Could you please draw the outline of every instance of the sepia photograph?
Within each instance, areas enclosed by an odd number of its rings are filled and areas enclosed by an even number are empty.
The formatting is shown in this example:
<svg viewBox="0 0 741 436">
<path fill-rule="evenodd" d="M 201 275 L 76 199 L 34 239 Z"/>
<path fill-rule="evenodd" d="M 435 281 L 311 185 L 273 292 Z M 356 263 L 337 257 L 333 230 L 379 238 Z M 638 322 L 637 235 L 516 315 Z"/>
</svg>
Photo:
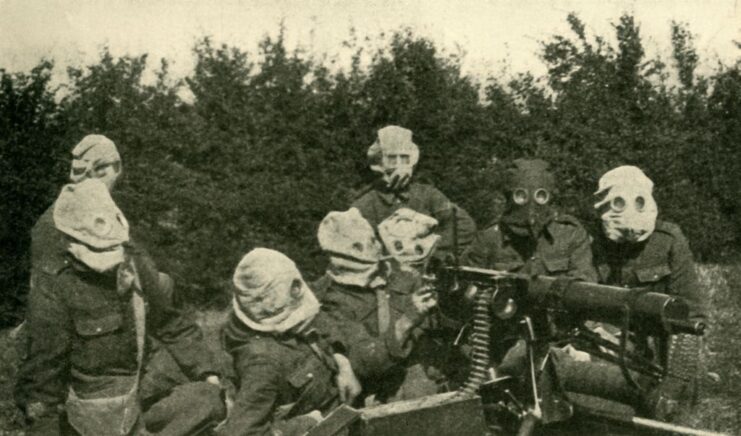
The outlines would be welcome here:
<svg viewBox="0 0 741 436">
<path fill-rule="evenodd" d="M 736 0 L 0 0 L 0 436 L 305 436 L 608 436 L 741 435 L 741 4 Z"/>
</svg>

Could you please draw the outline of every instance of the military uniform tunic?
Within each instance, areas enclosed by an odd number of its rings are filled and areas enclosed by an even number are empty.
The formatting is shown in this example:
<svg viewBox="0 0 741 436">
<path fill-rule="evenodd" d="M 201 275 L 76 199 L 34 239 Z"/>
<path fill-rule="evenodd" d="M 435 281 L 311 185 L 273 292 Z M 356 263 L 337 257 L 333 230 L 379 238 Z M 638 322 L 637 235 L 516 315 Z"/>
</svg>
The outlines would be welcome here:
<svg viewBox="0 0 741 436">
<path fill-rule="evenodd" d="M 224 329 L 224 346 L 233 358 L 238 388 L 233 408 L 227 422 L 219 431 L 220 435 L 236 436 L 259 435 L 300 435 L 316 423 L 312 419 L 301 415 L 317 410 L 325 414 L 340 403 L 334 379 L 337 371 L 333 356 L 332 336 L 323 323 L 324 319 L 320 312 L 307 333 L 297 334 L 288 332 L 279 334 L 258 332 L 247 327 L 233 313 Z"/>
<path fill-rule="evenodd" d="M 678 226 L 669 222 L 657 220 L 654 232 L 647 240 L 639 243 L 616 243 L 601 235 L 596 236 L 593 245 L 594 261 L 599 277 L 599 283 L 627 287 L 648 287 L 653 291 L 682 297 L 689 303 L 691 310 L 690 316 L 696 320 L 704 318 L 707 310 L 707 300 L 698 282 L 692 254 L 687 240 Z"/>
<path fill-rule="evenodd" d="M 25 410 L 41 415 L 30 430 L 46 434 L 59 433 L 66 423 L 58 420 L 57 406 L 65 402 L 70 386 L 81 396 L 93 398 L 106 397 L 112 381 L 122 377 L 136 377 L 138 373 L 136 325 L 131 303 L 133 288 L 126 294 L 119 293 L 116 270 L 108 274 L 93 272 L 63 250 L 62 243 L 48 246 L 43 254 L 38 254 L 32 273 L 26 324 L 25 350 L 16 385 L 16 400 Z M 125 248 L 127 255 L 133 259 L 141 285 L 142 297 L 147 306 L 146 321 L 148 333 L 163 343 L 181 371 L 191 380 L 202 380 L 221 371 L 202 340 L 201 332 L 192 318 L 171 304 L 171 294 L 160 285 L 158 273 L 148 256 L 135 245 L 129 244 Z M 193 389 L 185 390 L 199 393 L 201 398 L 187 398 L 179 388 L 178 395 L 194 405 L 189 416 L 207 418 L 221 406 L 218 387 L 204 383 L 196 383 Z M 63 241 L 65 236 L 48 233 L 46 241 Z M 163 426 L 166 413 L 159 407 L 156 420 Z M 189 432 L 186 421 L 175 426 Z M 177 413 L 178 405 L 174 405 L 169 412 Z M 145 353 L 145 365 L 151 356 Z M 57 229 L 46 228 L 47 233 Z"/>
<path fill-rule="evenodd" d="M 511 272 L 517 272 L 555 276 L 566 276 L 596 283 L 597 276 L 592 264 L 592 256 L 589 237 L 583 227 L 573 216 L 558 213 L 546 226 L 536 240 L 510 233 L 502 224 L 496 224 L 478 233 L 470 247 L 464 252 L 461 262 L 465 265 Z"/>
<path fill-rule="evenodd" d="M 376 338 L 375 342 L 367 341 L 347 340 L 352 364 L 363 363 L 356 372 L 361 379 L 365 394 L 375 394 L 379 401 L 391 401 L 409 399 L 437 393 L 445 388 L 444 384 L 448 381 L 446 364 L 452 361 L 451 351 L 444 340 L 436 338 L 429 318 L 413 329 L 405 343 L 398 343 L 392 335 L 396 321 L 410 310 L 411 301 L 410 294 L 420 285 L 419 278 L 408 272 L 394 272 L 384 288 L 375 289 L 339 284 L 325 276 L 315 285 L 322 302 L 323 309 L 336 316 L 364 326 L 365 331 L 349 337 L 364 337 L 364 334 Z"/>
<path fill-rule="evenodd" d="M 400 208 L 408 208 L 436 219 L 439 223 L 436 231 L 441 237 L 437 247 L 437 253 L 452 253 L 454 242 L 454 225 L 457 221 L 457 232 L 459 251 L 469 245 L 476 231 L 476 224 L 466 211 L 450 201 L 444 194 L 431 185 L 413 182 L 399 192 L 393 192 L 381 187 L 374 187 L 352 203 L 351 207 L 359 209 L 360 213 L 374 228 Z M 453 219 L 454 213 L 456 217 L 455 223 Z"/>
</svg>

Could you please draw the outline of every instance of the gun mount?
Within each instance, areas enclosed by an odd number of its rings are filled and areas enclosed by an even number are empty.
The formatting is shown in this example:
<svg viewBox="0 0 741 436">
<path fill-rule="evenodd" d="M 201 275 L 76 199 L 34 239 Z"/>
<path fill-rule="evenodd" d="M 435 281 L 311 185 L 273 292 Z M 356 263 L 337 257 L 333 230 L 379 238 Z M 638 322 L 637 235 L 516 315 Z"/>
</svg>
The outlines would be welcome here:
<svg viewBox="0 0 741 436">
<path fill-rule="evenodd" d="M 719 436 L 715 433 L 679 426 L 645 417 L 639 407 L 631 407 L 645 400 L 645 386 L 654 386 L 668 373 L 661 363 L 652 360 L 629 348 L 627 338 L 640 331 L 658 335 L 688 334 L 703 335 L 706 325 L 689 319 L 689 305 L 679 298 L 642 289 L 627 289 L 554 277 L 534 276 L 476 268 L 440 265 L 430 270 L 437 284 L 443 318 L 448 318 L 445 308 L 446 303 L 467 305 L 467 310 L 455 311 L 457 320 L 447 324 L 461 328 L 454 345 L 469 358 L 468 378 L 460 383 L 456 391 L 357 411 L 345 434 L 352 436 L 374 436 L 396 431 L 411 435 L 468 434 L 516 435 L 549 434 L 572 435 L 580 434 L 661 435 L 677 434 Z M 611 323 L 621 327 L 618 342 L 612 342 L 583 326 L 584 320 Z M 510 375 L 503 371 L 503 361 L 519 347 L 520 373 Z M 573 360 L 561 350 L 570 346 L 577 347 L 583 355 L 590 355 L 594 361 Z M 502 349 L 498 343 L 505 343 L 506 357 L 496 355 Z M 592 402 L 599 403 L 604 407 L 594 408 Z M 553 328 L 565 318 L 567 322 Z"/>
</svg>

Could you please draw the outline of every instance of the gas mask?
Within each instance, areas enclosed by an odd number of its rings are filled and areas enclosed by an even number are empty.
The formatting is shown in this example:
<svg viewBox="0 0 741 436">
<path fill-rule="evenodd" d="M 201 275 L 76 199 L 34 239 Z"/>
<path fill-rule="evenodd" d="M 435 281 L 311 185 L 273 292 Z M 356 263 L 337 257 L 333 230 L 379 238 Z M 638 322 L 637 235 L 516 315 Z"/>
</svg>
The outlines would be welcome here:
<svg viewBox="0 0 741 436">
<path fill-rule="evenodd" d="M 417 145 L 412 142 L 412 134 L 410 130 L 395 126 L 388 126 L 378 130 L 378 139 L 369 147 L 367 155 L 370 162 L 370 168 L 381 175 L 386 188 L 392 191 L 398 191 L 406 187 L 410 181 L 419 158 L 419 151 Z"/>
<path fill-rule="evenodd" d="M 594 207 L 600 212 L 605 236 L 612 241 L 634 243 L 644 241 L 654 232 L 658 209 L 652 195 L 653 183 L 639 168 L 632 166 L 622 166 L 605 173 L 599 181 L 598 190 L 594 193 L 599 199 Z"/>
<path fill-rule="evenodd" d="M 385 260 L 382 252 L 383 246 L 377 238 L 373 227 L 363 218 L 358 209 L 353 208 L 342 212 L 330 212 L 320 223 L 317 236 L 321 248 L 329 257 L 329 263 L 327 273 L 335 281 L 342 284 L 356 286 L 364 288 L 376 288 L 385 284 L 383 261 Z"/>
<path fill-rule="evenodd" d="M 502 222 L 510 231 L 519 236 L 527 236 L 536 239 L 553 217 L 554 212 L 551 206 L 555 189 L 555 178 L 548 170 L 549 164 L 542 160 L 532 160 L 518 159 L 513 162 L 513 167 L 508 170 L 506 187 L 507 197 L 507 208 L 502 218 Z"/>
<path fill-rule="evenodd" d="M 400 208 L 378 225 L 378 232 L 383 243 L 389 253 L 398 263 L 401 270 L 423 272 L 426 264 L 441 237 L 433 232 L 438 224 L 436 219 L 407 208 Z"/>
<path fill-rule="evenodd" d="M 72 151 L 73 159 L 70 174 L 70 179 L 73 183 L 77 183 L 87 178 L 94 178 L 98 179 L 104 183 L 109 191 L 112 190 L 122 172 L 120 155 L 114 143 L 109 139 L 102 135 L 87 135 L 76 145 Z"/>
</svg>

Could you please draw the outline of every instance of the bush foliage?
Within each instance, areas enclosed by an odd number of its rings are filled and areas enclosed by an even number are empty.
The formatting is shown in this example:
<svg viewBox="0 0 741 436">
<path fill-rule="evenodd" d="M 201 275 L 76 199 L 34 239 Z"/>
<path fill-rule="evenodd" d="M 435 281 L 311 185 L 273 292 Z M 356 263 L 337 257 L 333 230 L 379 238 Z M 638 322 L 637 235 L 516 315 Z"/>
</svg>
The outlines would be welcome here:
<svg viewBox="0 0 741 436">
<path fill-rule="evenodd" d="M 549 71 L 543 78 L 525 74 L 507 80 L 493 76 L 482 82 L 461 73 L 460 58 L 440 52 L 431 41 L 414 35 L 410 30 L 399 30 L 380 48 L 368 49 L 354 40 L 345 45 L 353 54 L 349 68 L 335 69 L 329 60 L 299 50 L 287 51 L 282 34 L 264 39 L 255 55 L 204 37 L 193 48 L 197 66 L 185 80 L 173 80 L 163 59 L 154 84 L 142 82 L 147 56 L 115 58 L 105 49 L 98 63 L 68 70 L 69 83 L 63 91 L 50 88 L 52 62 L 43 61 L 29 73 L 0 73 L 0 193 L 2 197 L 2 324 L 15 321 L 27 290 L 29 229 L 54 198 L 67 176 L 70 149 L 87 133 L 103 133 L 116 142 L 124 159 L 124 178 L 114 195 L 137 235 L 196 303 L 220 302 L 239 257 L 254 246 L 270 246 L 290 254 L 310 278 L 324 267 L 314 238 L 319 220 L 330 210 L 344 209 L 370 177 L 364 155 L 378 128 L 393 123 L 412 129 L 422 154 L 417 176 L 431 181 L 485 226 L 497 215 L 501 201 L 497 195 L 498 163 L 522 156 L 538 156 L 551 161 L 561 179 L 560 205 L 586 221 L 594 221 L 591 195 L 601 173 L 620 164 L 638 164 L 654 181 L 662 216 L 681 224 L 699 258 L 719 260 L 741 242 L 741 181 L 741 64 L 719 67 L 711 77 L 700 77 L 694 72 L 699 60 L 690 31 L 680 24 L 672 24 L 673 57 L 669 63 L 645 57 L 638 26 L 630 15 L 615 22 L 616 47 L 602 37 L 586 35 L 584 25 L 574 14 L 567 17 L 573 33 L 543 42 L 541 56 Z M 193 100 L 180 98 L 185 87 L 192 92 Z"/>
</svg>

